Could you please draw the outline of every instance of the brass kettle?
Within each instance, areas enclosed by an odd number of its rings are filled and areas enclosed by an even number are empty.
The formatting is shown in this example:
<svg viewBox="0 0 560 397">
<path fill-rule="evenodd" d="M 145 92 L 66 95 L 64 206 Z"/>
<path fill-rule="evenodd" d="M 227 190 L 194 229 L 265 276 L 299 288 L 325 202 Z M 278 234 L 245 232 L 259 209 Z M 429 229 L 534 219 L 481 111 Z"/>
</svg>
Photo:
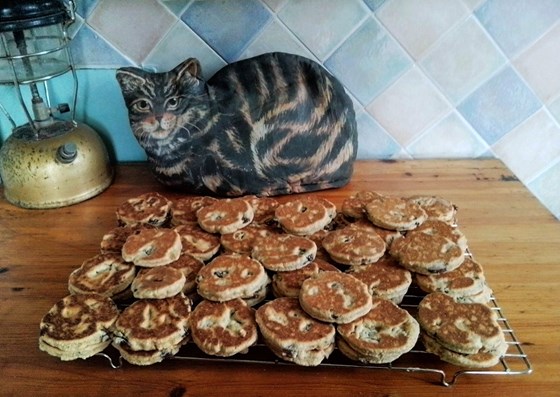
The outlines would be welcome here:
<svg viewBox="0 0 560 397">
<path fill-rule="evenodd" d="M 95 196 L 107 188 L 112 183 L 113 173 L 105 146 L 98 134 L 90 126 L 72 121 L 57 121 L 50 126 L 40 130 L 41 137 L 27 125 L 17 127 L 0 148 L 0 174 L 4 187 L 4 197 L 13 204 L 25 208 L 53 208 L 74 204 Z"/>
</svg>

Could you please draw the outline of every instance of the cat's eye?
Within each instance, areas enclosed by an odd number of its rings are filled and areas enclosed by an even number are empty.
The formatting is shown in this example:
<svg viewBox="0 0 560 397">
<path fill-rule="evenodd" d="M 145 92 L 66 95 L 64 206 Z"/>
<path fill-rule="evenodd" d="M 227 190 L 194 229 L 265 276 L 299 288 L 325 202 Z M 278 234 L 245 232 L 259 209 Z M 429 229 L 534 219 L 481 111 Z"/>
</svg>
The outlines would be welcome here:
<svg viewBox="0 0 560 397">
<path fill-rule="evenodd" d="M 148 100 L 142 99 L 138 100 L 133 103 L 133 108 L 138 111 L 143 112 L 149 111 L 151 108 L 151 104 Z"/>
<path fill-rule="evenodd" d="M 179 104 L 179 97 L 171 97 L 166 100 L 166 108 L 170 110 L 176 110 Z"/>
</svg>

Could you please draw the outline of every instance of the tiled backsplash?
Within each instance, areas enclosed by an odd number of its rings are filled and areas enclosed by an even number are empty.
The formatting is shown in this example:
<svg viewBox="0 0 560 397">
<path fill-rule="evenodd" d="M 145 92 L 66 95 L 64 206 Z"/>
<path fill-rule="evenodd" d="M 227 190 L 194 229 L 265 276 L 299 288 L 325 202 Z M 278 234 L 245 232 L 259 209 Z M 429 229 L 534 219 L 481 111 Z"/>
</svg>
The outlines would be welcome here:
<svg viewBox="0 0 560 397">
<path fill-rule="evenodd" d="M 95 127 L 109 144 L 117 161 L 137 161 L 146 158 L 131 134 L 126 113 L 114 75 L 115 68 L 130 64 L 161 71 L 170 69 L 189 56 L 201 60 L 204 76 L 208 77 L 227 63 L 269 51 L 283 51 L 301 54 L 317 60 L 340 79 L 354 99 L 359 125 L 359 158 L 464 158 L 499 157 L 556 217 L 560 217 L 560 1 L 556 0 L 156 0 L 77 0 L 78 19 L 72 28 L 72 49 L 75 62 L 79 69 L 80 88 L 78 118 Z M 54 98 L 66 100 L 70 78 L 53 82 Z M 4 139 L 9 133 L 9 124 L 2 118 L 0 128 Z M 9 95 L 9 88 L 0 86 L 1 102 Z"/>
</svg>

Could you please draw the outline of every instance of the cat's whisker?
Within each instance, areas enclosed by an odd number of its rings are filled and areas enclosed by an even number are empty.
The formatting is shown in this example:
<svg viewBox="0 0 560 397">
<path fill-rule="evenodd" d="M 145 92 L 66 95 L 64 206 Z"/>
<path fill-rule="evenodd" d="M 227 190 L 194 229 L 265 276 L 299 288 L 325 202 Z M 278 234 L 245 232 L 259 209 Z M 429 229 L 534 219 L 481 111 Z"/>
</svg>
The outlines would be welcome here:
<svg viewBox="0 0 560 397">
<path fill-rule="evenodd" d="M 200 134 L 204 133 L 202 129 L 196 125 L 190 122 L 186 121 L 182 121 L 182 124 L 178 125 L 176 131 L 180 131 L 182 130 L 186 131 L 189 136 L 193 135 L 193 131 L 190 130 L 192 129 L 196 129 L 196 131 Z"/>
<path fill-rule="evenodd" d="M 185 124 L 196 129 L 199 133 L 201 133 L 203 132 L 199 127 L 194 124 L 189 122 L 185 122 Z M 191 133 L 189 129 L 185 126 L 181 127 L 187 129 L 188 132 Z"/>
<path fill-rule="evenodd" d="M 141 142 L 145 142 L 149 140 L 149 133 L 141 126 L 138 127 L 134 129 L 134 134 L 138 139 Z"/>
</svg>

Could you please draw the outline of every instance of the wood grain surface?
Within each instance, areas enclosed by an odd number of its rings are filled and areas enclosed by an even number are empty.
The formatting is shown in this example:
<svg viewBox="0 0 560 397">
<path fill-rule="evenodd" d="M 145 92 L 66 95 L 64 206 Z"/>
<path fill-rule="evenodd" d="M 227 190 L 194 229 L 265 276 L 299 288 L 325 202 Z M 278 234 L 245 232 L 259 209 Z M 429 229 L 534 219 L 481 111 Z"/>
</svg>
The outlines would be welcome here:
<svg viewBox="0 0 560 397">
<path fill-rule="evenodd" d="M 80 204 L 53 210 L 29 210 L 17 208 L 0 198 L 0 395 L 4 396 L 140 396 L 296 396 L 432 396 L 436 395 L 487 396 L 558 396 L 560 388 L 560 313 L 557 296 L 560 285 L 560 224 L 498 160 L 429 160 L 423 161 L 362 161 L 357 163 L 352 182 L 346 188 L 315 193 L 331 200 L 339 206 L 344 198 L 359 190 L 370 190 L 396 195 L 430 194 L 447 198 L 459 206 L 458 221 L 474 256 L 484 267 L 488 281 L 534 369 L 530 375 L 467 375 L 459 377 L 452 387 L 442 386 L 433 374 L 361 368 L 300 367 L 293 365 L 276 365 L 170 360 L 148 367 L 136 367 L 125 363 L 120 369 L 112 369 L 102 356 L 65 363 L 38 350 L 38 329 L 40 320 L 53 304 L 68 293 L 67 282 L 69 273 L 86 259 L 98 253 L 102 235 L 116 225 L 115 209 L 126 199 L 150 191 L 158 191 L 172 199 L 182 196 L 156 184 L 145 164 L 118 165 L 113 185 L 101 195 Z M 427 361 L 438 364 L 438 358 L 430 355 Z"/>
</svg>

